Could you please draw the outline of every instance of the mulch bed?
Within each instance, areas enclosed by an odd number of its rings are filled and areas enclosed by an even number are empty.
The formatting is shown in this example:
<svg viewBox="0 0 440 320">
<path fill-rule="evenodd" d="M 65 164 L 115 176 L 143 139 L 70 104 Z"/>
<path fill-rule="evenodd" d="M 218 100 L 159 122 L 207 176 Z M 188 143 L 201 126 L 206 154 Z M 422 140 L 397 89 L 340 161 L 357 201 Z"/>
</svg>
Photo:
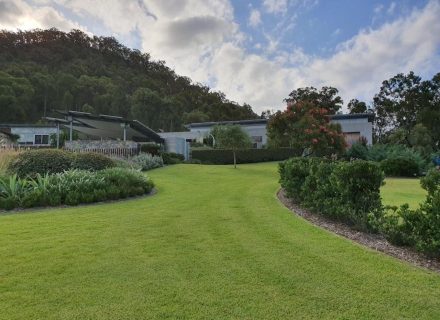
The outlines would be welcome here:
<svg viewBox="0 0 440 320">
<path fill-rule="evenodd" d="M 417 266 L 429 269 L 440 273 L 440 260 L 431 259 L 411 248 L 395 246 L 387 241 L 382 235 L 376 234 L 372 234 L 356 230 L 343 223 L 331 220 L 328 218 L 318 214 L 313 213 L 300 207 L 290 199 L 286 197 L 284 190 L 280 189 L 277 194 L 278 199 L 289 209 L 295 214 L 320 227 L 358 243 L 376 251 L 379 251 Z"/>
</svg>

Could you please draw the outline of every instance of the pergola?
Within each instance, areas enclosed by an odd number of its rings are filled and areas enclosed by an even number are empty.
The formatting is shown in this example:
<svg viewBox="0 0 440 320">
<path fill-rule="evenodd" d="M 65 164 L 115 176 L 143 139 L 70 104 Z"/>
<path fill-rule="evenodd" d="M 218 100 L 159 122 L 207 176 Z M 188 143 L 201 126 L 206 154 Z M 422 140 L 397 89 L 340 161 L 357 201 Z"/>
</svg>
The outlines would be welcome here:
<svg viewBox="0 0 440 320">
<path fill-rule="evenodd" d="M 91 137 L 104 139 L 121 140 L 125 141 L 129 140 L 137 142 L 155 142 L 161 144 L 165 141 L 157 133 L 137 120 L 129 120 L 122 117 L 107 115 L 94 115 L 90 113 L 74 111 L 56 111 L 65 117 L 63 118 L 44 117 L 45 120 L 56 124 L 57 128 L 57 147 L 59 147 L 59 141 L 60 125 L 69 129 L 69 140 L 72 141 L 73 135 L 73 130 L 84 134 Z"/>
</svg>

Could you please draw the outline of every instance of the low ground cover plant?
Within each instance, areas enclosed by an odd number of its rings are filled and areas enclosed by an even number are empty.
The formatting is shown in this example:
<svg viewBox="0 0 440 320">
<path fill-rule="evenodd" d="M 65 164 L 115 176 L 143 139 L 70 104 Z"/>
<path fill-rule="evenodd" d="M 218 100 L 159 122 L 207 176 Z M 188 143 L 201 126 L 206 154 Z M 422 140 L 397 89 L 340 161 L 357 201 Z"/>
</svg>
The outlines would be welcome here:
<svg viewBox="0 0 440 320">
<path fill-rule="evenodd" d="M 16 175 L 0 178 L 0 209 L 4 209 L 8 210 L 21 207 L 25 208 L 47 206 L 73 205 L 125 198 L 150 193 L 154 187 L 153 182 L 140 172 L 135 170 L 122 168 L 110 168 L 98 171 L 91 171 L 74 169 L 59 173 L 42 175 L 37 174 L 35 178 L 21 178 Z"/>
<path fill-rule="evenodd" d="M 411 246 L 428 255 L 438 257 L 440 256 L 440 171 L 433 169 L 421 180 L 421 185 L 428 193 L 426 200 L 418 209 L 412 209 L 406 204 L 400 207 L 382 206 L 379 188 L 383 185 L 384 177 L 380 164 L 374 162 L 361 160 L 349 162 L 331 161 L 315 158 L 293 158 L 279 164 L 280 182 L 287 195 L 298 203 L 314 212 L 348 223 L 359 229 L 371 232 L 380 232 L 393 244 Z"/>
</svg>

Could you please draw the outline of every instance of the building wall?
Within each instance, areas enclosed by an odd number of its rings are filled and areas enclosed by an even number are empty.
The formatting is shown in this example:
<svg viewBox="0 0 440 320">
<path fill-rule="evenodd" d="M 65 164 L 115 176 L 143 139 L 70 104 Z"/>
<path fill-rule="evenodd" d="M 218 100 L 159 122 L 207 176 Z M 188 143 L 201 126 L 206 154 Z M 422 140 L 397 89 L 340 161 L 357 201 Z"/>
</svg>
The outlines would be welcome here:
<svg viewBox="0 0 440 320">
<path fill-rule="evenodd" d="M 336 120 L 334 119 L 330 122 L 335 123 L 340 123 L 342 130 L 346 136 L 347 143 L 350 145 L 353 143 L 350 140 L 350 134 L 354 139 L 357 135 L 360 137 L 365 137 L 367 140 L 367 144 L 370 145 L 374 142 L 372 140 L 373 126 L 372 122 L 368 122 L 368 118 L 361 118 L 357 119 L 340 119 Z"/>
<path fill-rule="evenodd" d="M 0 147 L 3 147 L 10 146 L 12 143 L 8 135 L 4 134 L 5 133 L 0 132 Z"/>
<path fill-rule="evenodd" d="M 240 125 L 245 132 L 251 137 L 251 139 L 257 148 L 261 148 L 267 144 L 267 132 L 265 124 L 244 124 Z M 213 126 L 205 126 L 207 127 L 202 127 L 190 128 L 191 132 L 198 133 L 201 138 L 197 141 L 202 142 L 204 137 L 207 137 Z"/>
<path fill-rule="evenodd" d="M 15 134 L 20 136 L 20 139 L 18 141 L 19 144 L 27 145 L 50 145 L 50 135 L 52 134 L 56 134 L 56 130 L 58 130 L 54 127 L 11 127 L 11 134 Z M 37 144 L 35 138 L 36 135 L 47 136 L 49 136 L 48 143 L 39 143 Z"/>
</svg>

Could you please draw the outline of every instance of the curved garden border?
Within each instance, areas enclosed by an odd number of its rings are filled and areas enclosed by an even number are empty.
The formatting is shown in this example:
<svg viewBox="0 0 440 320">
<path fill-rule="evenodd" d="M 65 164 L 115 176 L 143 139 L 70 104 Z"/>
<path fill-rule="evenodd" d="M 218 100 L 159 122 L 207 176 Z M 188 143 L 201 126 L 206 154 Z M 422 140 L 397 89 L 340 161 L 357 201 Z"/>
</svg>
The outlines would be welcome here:
<svg viewBox="0 0 440 320">
<path fill-rule="evenodd" d="M 137 196 L 117 199 L 115 200 L 110 200 L 88 203 L 84 203 L 73 206 L 66 205 L 56 206 L 35 207 L 29 208 L 18 208 L 10 210 L 4 210 L 0 209 L 0 217 L 8 215 L 26 213 L 38 212 L 42 212 L 42 210 L 48 210 L 63 209 L 76 208 L 92 206 L 123 202 L 128 201 L 136 200 L 153 196 L 157 194 L 157 189 L 153 188 L 149 193 Z"/>
<path fill-rule="evenodd" d="M 413 250 L 407 247 L 402 247 L 396 246 L 390 243 L 382 236 L 378 234 L 372 234 L 356 230 L 343 223 L 331 220 L 321 215 L 313 213 L 300 207 L 290 199 L 286 197 L 284 190 L 281 188 L 277 193 L 277 197 L 281 203 L 289 209 L 293 213 L 317 226 L 367 247 L 375 251 L 379 251 L 393 257 L 400 259 L 413 265 L 435 271 L 440 273 L 440 261 L 430 259 L 424 255 Z"/>
</svg>

